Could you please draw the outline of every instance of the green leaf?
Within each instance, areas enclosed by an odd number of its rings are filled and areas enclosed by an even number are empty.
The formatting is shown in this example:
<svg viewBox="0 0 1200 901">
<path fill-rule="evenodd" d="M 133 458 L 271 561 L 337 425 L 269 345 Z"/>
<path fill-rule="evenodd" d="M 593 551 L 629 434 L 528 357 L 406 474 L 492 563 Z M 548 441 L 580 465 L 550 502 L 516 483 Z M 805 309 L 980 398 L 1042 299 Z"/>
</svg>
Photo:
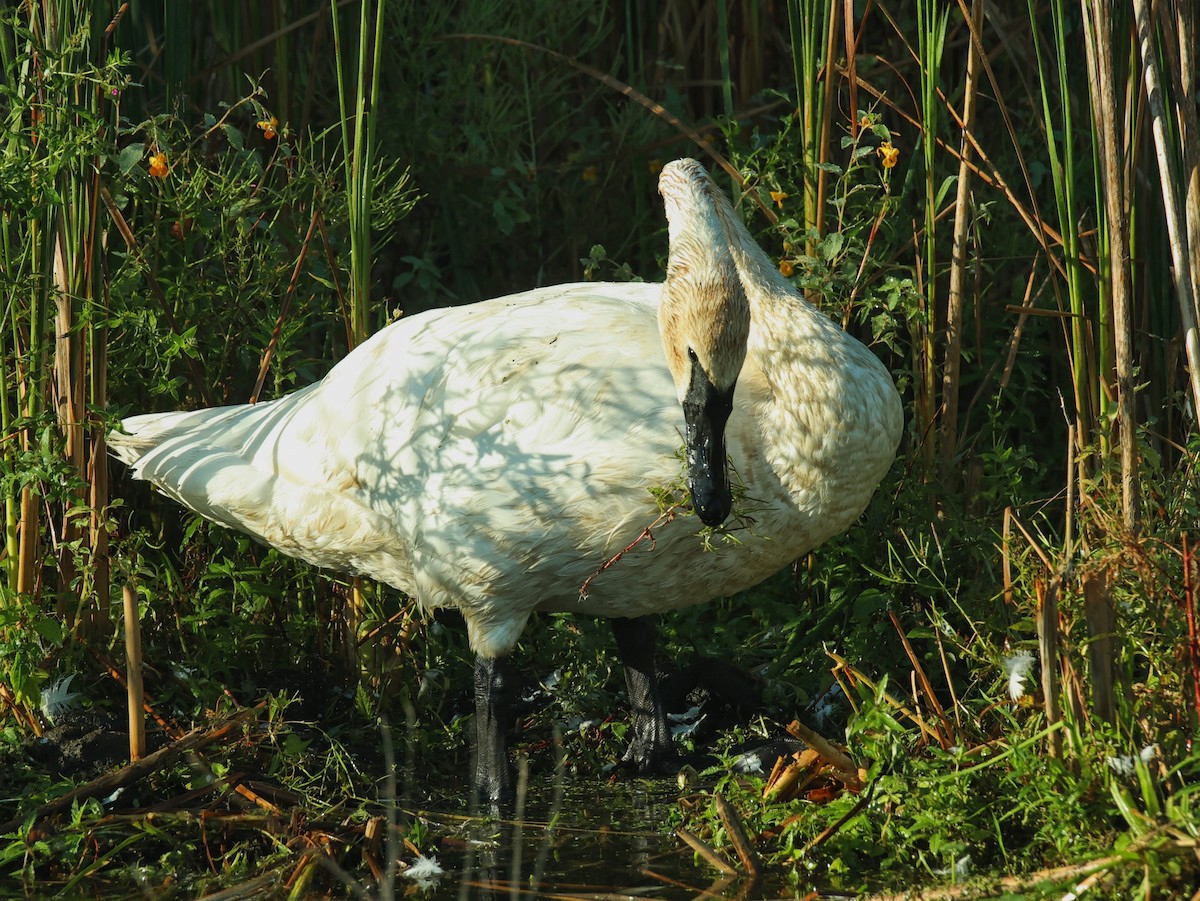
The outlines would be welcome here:
<svg viewBox="0 0 1200 901">
<path fill-rule="evenodd" d="M 123 148 L 118 155 L 118 169 L 122 175 L 127 175 L 139 164 L 144 157 L 146 152 L 144 143 L 133 143 Z"/>
</svg>

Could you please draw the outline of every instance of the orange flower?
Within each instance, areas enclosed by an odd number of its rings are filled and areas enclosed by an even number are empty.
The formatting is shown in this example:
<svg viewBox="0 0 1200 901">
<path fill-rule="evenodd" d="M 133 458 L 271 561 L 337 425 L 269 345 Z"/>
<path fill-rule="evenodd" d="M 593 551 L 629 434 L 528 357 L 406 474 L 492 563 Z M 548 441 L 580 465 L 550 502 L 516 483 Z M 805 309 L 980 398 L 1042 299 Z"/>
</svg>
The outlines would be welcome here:
<svg viewBox="0 0 1200 901">
<path fill-rule="evenodd" d="M 884 142 L 876 149 L 881 159 L 884 169 L 893 169 L 897 164 L 900 152 L 898 148 L 893 147 L 890 142 Z"/>
<path fill-rule="evenodd" d="M 784 200 L 790 196 L 790 195 L 782 191 L 770 191 L 770 198 L 781 208 L 782 208 Z"/>
<path fill-rule="evenodd" d="M 786 277 L 791 277 L 794 272 L 794 266 L 793 262 L 787 259 L 782 259 L 779 264 L 779 270 L 782 275 Z"/>
<path fill-rule="evenodd" d="M 169 169 L 165 152 L 160 152 L 151 155 L 149 159 L 149 171 L 151 176 L 158 178 L 164 178 L 167 176 Z"/>
<path fill-rule="evenodd" d="M 264 132 L 264 139 L 271 140 L 277 136 L 278 121 L 276 117 L 272 115 L 267 119 L 257 121 L 257 127 Z"/>
</svg>

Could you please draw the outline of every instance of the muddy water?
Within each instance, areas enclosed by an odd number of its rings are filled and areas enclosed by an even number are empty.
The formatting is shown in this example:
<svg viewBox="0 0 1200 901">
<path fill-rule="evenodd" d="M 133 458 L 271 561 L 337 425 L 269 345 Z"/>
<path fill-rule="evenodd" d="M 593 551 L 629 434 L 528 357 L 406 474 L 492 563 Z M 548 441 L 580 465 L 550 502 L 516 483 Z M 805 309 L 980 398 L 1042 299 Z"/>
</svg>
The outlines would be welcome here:
<svg viewBox="0 0 1200 901">
<path fill-rule="evenodd" d="M 678 792 L 670 782 L 624 782 L 608 784 L 582 778 L 546 778 L 530 780 L 521 817 L 501 821 L 473 818 L 459 821 L 454 813 L 421 812 L 430 828 L 432 852 L 445 873 L 419 896 L 424 899 L 553 898 L 753 898 L 794 897 L 795 891 L 782 876 L 772 874 L 754 886 L 743 878 L 725 876 L 697 856 L 674 835 L 671 816 L 678 802 Z M 397 886 L 398 897 L 414 885 L 402 877 Z"/>
</svg>

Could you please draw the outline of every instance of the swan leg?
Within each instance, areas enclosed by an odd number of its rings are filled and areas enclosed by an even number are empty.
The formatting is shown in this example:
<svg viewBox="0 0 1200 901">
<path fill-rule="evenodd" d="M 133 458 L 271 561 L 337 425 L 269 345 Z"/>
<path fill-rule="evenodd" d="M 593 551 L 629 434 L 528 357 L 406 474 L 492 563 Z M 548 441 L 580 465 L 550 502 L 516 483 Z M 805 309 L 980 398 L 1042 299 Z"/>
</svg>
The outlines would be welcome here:
<svg viewBox="0 0 1200 901">
<path fill-rule="evenodd" d="M 621 763 L 635 769 L 641 775 L 669 772 L 678 767 L 662 703 L 654 661 L 657 632 L 656 620 L 650 615 L 636 618 L 613 618 L 612 625 L 625 672 L 630 705 L 633 716 L 633 737 Z"/>
<path fill-rule="evenodd" d="M 505 742 L 505 732 L 510 721 L 511 677 L 506 656 L 488 658 L 477 654 L 474 672 L 474 683 L 476 714 L 476 741 L 475 784 L 480 802 L 508 804 L 513 800 L 514 786 L 511 768 L 508 763 Z"/>
</svg>

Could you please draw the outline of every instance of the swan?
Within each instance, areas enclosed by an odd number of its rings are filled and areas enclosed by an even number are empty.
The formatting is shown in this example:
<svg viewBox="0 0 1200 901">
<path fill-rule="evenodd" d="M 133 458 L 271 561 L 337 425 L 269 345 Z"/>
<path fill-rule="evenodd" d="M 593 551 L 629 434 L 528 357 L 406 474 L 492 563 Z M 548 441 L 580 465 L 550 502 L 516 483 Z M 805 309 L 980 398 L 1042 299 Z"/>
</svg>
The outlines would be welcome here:
<svg viewBox="0 0 1200 901">
<path fill-rule="evenodd" d="M 511 686 L 506 660 L 534 611 L 565 611 L 612 618 L 633 712 L 633 737 L 624 760 L 641 772 L 657 771 L 673 758 L 653 664 L 656 614 L 735 593 L 754 585 L 854 523 L 893 461 L 902 431 L 901 403 L 892 378 L 873 353 L 797 293 L 751 236 L 728 200 L 698 161 L 683 158 L 663 167 L 659 186 L 668 222 L 669 256 L 662 284 L 568 284 L 403 318 L 380 331 L 339 362 L 322 381 L 268 403 L 129 417 L 109 438 L 112 450 L 133 472 L 187 508 L 313 564 L 386 582 L 428 608 L 457 607 L 466 621 L 475 663 L 476 739 L 475 788 L 493 802 L 512 794 L 504 737 Z M 733 507 L 730 471 L 747 512 L 737 540 L 706 550 L 698 530 L 723 523 Z M 694 515 L 663 516 L 654 490 L 678 482 L 681 444 Z"/>
</svg>

